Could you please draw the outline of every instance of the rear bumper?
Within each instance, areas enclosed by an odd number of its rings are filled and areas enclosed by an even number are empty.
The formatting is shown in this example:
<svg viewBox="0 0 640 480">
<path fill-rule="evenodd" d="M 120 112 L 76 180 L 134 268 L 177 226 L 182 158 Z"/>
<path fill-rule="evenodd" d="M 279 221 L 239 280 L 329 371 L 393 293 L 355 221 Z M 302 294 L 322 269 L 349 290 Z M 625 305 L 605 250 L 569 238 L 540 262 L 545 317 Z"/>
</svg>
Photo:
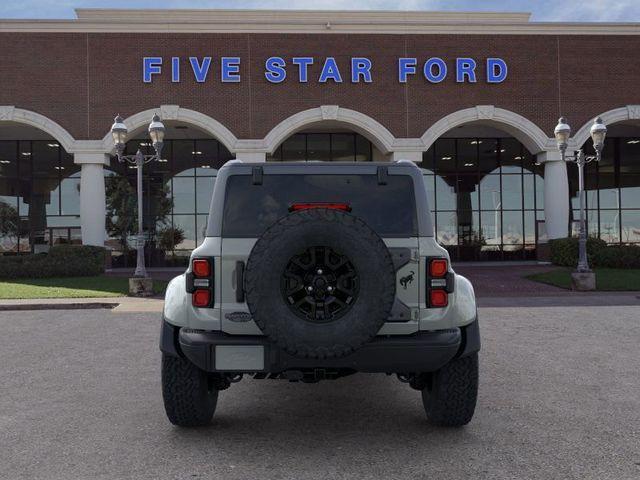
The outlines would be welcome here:
<svg viewBox="0 0 640 480">
<path fill-rule="evenodd" d="M 330 369 L 341 370 L 345 369 L 363 372 L 402 373 L 436 371 L 455 357 L 464 356 L 477 352 L 480 348 L 479 328 L 477 320 L 465 327 L 431 332 L 422 332 L 409 336 L 394 336 L 378 337 L 348 356 L 329 359 L 308 359 L 295 357 L 275 346 L 264 337 L 228 335 L 223 333 L 188 329 L 175 327 L 163 321 L 160 345 L 161 350 L 167 354 L 184 356 L 202 370 L 213 372 L 237 372 L 241 373 L 258 372 L 278 373 L 289 370 Z"/>
</svg>

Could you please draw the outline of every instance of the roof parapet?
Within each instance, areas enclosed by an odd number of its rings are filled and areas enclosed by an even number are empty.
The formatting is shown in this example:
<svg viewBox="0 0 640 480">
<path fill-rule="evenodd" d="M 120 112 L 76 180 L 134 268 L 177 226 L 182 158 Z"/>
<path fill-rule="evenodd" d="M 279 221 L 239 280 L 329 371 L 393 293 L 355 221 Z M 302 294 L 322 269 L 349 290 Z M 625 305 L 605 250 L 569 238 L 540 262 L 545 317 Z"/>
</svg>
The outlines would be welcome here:
<svg viewBox="0 0 640 480">
<path fill-rule="evenodd" d="M 180 23 L 184 22 L 205 23 L 212 23 L 273 24 L 305 24 L 309 23 L 338 24 L 348 25 L 353 24 L 460 24 L 479 23 L 499 24 L 528 23 L 532 13 L 505 12 L 399 11 L 352 10 L 259 10 L 227 9 L 122 9 L 77 8 L 75 12 L 78 20 L 101 21 L 160 23 Z"/>
</svg>

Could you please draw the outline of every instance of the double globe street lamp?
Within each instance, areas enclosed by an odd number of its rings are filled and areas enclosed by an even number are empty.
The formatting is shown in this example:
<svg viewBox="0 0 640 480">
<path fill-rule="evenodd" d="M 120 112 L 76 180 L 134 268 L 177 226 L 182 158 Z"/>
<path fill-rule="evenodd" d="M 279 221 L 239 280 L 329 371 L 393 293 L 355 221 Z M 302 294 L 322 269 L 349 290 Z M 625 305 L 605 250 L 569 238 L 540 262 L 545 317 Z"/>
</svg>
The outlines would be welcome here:
<svg viewBox="0 0 640 480">
<path fill-rule="evenodd" d="M 597 117 L 590 129 L 593 145 L 596 155 L 585 155 L 582 149 L 572 154 L 566 154 L 571 133 L 571 128 L 564 117 L 561 117 L 554 131 L 555 138 L 563 160 L 576 163 L 578 170 L 580 217 L 579 224 L 579 258 L 576 272 L 572 276 L 576 289 L 590 290 L 595 289 L 595 277 L 589 268 L 587 254 L 587 234 L 585 212 L 584 166 L 593 161 L 600 162 L 607 130 L 601 118 Z"/>
<path fill-rule="evenodd" d="M 116 150 L 116 154 L 119 162 L 133 164 L 137 170 L 137 199 L 138 221 L 138 233 L 136 238 L 137 260 L 134 278 L 147 278 L 147 274 L 145 266 L 144 249 L 145 240 L 143 232 L 143 190 L 142 175 L 143 165 L 151 161 L 160 160 L 162 151 L 165 133 L 165 127 L 158 114 L 154 114 L 148 128 L 148 132 L 151 139 L 155 154 L 151 155 L 144 155 L 139 148 L 135 155 L 125 155 L 124 152 L 127 139 L 128 130 L 121 115 L 117 115 L 111 128 L 111 132 Z M 140 292 L 149 294 L 152 292 Z M 152 289 L 150 284 L 148 290 Z"/>
</svg>

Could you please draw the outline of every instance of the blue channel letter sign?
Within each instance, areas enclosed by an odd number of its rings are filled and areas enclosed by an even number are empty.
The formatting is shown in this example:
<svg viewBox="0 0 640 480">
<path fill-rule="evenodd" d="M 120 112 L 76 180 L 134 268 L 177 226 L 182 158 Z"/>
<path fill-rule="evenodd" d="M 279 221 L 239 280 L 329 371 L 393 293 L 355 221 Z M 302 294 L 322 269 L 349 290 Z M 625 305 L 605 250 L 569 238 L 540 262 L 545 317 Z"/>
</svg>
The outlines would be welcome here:
<svg viewBox="0 0 640 480">
<path fill-rule="evenodd" d="M 314 82 L 319 83 L 372 83 L 375 79 L 375 65 L 371 59 L 364 57 L 351 57 L 347 70 L 339 67 L 335 57 L 316 58 L 312 57 L 291 57 L 271 56 L 264 61 L 264 76 L 267 81 L 274 84 L 281 83 L 288 79 L 300 83 Z M 503 83 L 508 77 L 508 67 L 506 61 L 501 58 L 492 57 L 481 59 L 462 57 L 447 60 L 437 57 L 422 59 L 414 57 L 399 57 L 397 61 L 397 82 L 406 83 L 413 78 L 421 77 L 424 82 L 435 84 L 442 82 L 449 78 L 454 79 L 458 83 L 476 83 L 480 81 L 493 84 Z M 159 77 L 165 77 L 173 83 L 180 83 L 185 76 L 193 78 L 197 83 L 203 83 L 216 76 L 218 81 L 225 83 L 241 83 L 241 57 L 221 57 L 214 60 L 211 56 L 199 57 L 173 57 L 149 56 L 142 59 L 142 78 L 144 83 L 151 83 Z"/>
</svg>

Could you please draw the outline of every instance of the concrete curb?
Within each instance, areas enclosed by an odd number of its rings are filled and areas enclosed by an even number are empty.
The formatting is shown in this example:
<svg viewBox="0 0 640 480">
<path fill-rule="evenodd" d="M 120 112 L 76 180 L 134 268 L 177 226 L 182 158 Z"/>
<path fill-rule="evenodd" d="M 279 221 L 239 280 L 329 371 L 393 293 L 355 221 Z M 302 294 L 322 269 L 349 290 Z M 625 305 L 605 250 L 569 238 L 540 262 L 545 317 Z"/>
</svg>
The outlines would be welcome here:
<svg viewBox="0 0 640 480">
<path fill-rule="evenodd" d="M 56 303 L 16 304 L 0 304 L 0 311 L 22 311 L 45 310 L 69 310 L 92 309 L 112 309 L 118 306 L 120 304 L 115 302 L 111 303 L 105 302 L 88 302 L 86 303 Z"/>
<path fill-rule="evenodd" d="M 140 313 L 147 312 L 162 312 L 164 304 L 164 299 L 160 297 L 146 297 L 142 298 L 134 297 L 92 297 L 94 298 L 34 299 L 4 299 L 0 300 L 0 311 L 70 310 L 89 309 L 102 309 L 109 310 L 116 313 L 125 312 L 136 312 Z"/>
</svg>

